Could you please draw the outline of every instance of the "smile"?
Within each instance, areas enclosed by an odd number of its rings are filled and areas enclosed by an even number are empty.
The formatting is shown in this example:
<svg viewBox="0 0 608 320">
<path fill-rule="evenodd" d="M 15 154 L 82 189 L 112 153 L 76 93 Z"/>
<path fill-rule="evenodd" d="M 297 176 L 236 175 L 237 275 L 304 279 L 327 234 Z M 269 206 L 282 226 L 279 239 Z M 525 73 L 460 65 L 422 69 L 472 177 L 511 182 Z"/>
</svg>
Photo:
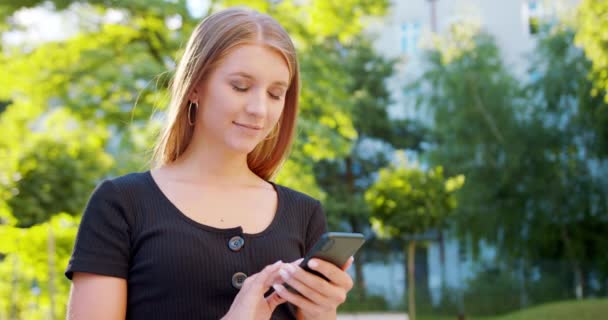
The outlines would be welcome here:
<svg viewBox="0 0 608 320">
<path fill-rule="evenodd" d="M 246 124 L 242 124 L 237 122 L 232 122 L 236 125 L 245 128 L 253 130 L 257 130 L 258 131 L 262 129 L 262 127 L 260 126 Z"/>
</svg>

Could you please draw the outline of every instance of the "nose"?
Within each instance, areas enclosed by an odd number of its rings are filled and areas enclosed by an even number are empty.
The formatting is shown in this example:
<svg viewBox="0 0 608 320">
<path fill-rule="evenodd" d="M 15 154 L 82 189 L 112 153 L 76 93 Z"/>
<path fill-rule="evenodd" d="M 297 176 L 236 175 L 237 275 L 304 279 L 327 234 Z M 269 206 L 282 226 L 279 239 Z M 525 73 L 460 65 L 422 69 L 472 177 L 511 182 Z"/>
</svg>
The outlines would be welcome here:
<svg viewBox="0 0 608 320">
<path fill-rule="evenodd" d="M 251 94 L 249 97 L 245 110 L 247 113 L 256 117 L 265 118 L 267 111 L 268 98 L 265 90 L 259 90 L 250 90 Z"/>
</svg>

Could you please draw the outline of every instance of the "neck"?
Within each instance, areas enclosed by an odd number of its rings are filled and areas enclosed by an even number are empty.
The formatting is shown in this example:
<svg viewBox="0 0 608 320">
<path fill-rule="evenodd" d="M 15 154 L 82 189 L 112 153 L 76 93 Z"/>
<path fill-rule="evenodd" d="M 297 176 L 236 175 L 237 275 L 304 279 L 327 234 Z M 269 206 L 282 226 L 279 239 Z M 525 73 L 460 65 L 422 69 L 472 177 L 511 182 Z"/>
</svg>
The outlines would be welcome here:
<svg viewBox="0 0 608 320">
<path fill-rule="evenodd" d="M 250 182 L 256 176 L 249 168 L 247 164 L 247 154 L 231 152 L 228 150 L 221 150 L 204 143 L 199 143 L 194 139 L 183 155 L 175 163 L 180 169 L 184 173 L 184 177 L 193 182 L 216 185 L 235 184 L 240 184 Z"/>
</svg>

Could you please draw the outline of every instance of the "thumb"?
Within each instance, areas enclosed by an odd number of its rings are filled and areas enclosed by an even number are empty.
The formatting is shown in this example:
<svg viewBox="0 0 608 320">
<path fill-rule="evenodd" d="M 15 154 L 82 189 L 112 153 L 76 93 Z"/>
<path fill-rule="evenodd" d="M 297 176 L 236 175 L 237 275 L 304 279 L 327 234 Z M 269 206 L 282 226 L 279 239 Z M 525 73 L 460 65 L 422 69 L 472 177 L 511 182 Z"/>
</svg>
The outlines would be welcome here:
<svg viewBox="0 0 608 320">
<path fill-rule="evenodd" d="M 343 271 L 345 271 L 349 269 L 353 263 L 354 262 L 354 258 L 352 255 L 347 261 L 342 268 Z"/>
<path fill-rule="evenodd" d="M 273 310 L 279 305 L 285 302 L 286 302 L 286 300 L 278 295 L 275 291 L 271 295 L 266 298 L 265 298 L 271 311 L 275 311 Z"/>
</svg>

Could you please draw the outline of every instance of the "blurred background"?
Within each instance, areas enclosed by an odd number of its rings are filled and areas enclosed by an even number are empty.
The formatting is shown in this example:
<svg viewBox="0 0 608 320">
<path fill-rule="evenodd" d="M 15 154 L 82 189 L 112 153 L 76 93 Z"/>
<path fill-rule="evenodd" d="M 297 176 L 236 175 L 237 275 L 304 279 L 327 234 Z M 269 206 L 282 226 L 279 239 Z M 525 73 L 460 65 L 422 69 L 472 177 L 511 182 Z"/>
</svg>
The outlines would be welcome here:
<svg viewBox="0 0 608 320">
<path fill-rule="evenodd" d="M 608 307 L 608 0 L 475 0 L 251 0 L 81 0 L 0 0 L 0 319 L 64 319 L 70 283 L 64 275 L 82 211 L 95 185 L 105 178 L 148 169 L 153 145 L 168 101 L 167 86 L 193 27 L 204 17 L 227 6 L 242 4 L 272 15 L 284 25 L 297 45 L 303 80 L 298 135 L 291 156 L 276 181 L 322 199 L 332 230 L 362 232 L 369 239 L 350 271 L 356 283 L 340 313 L 371 312 L 409 314 L 410 319 L 606 319 Z"/>
</svg>

